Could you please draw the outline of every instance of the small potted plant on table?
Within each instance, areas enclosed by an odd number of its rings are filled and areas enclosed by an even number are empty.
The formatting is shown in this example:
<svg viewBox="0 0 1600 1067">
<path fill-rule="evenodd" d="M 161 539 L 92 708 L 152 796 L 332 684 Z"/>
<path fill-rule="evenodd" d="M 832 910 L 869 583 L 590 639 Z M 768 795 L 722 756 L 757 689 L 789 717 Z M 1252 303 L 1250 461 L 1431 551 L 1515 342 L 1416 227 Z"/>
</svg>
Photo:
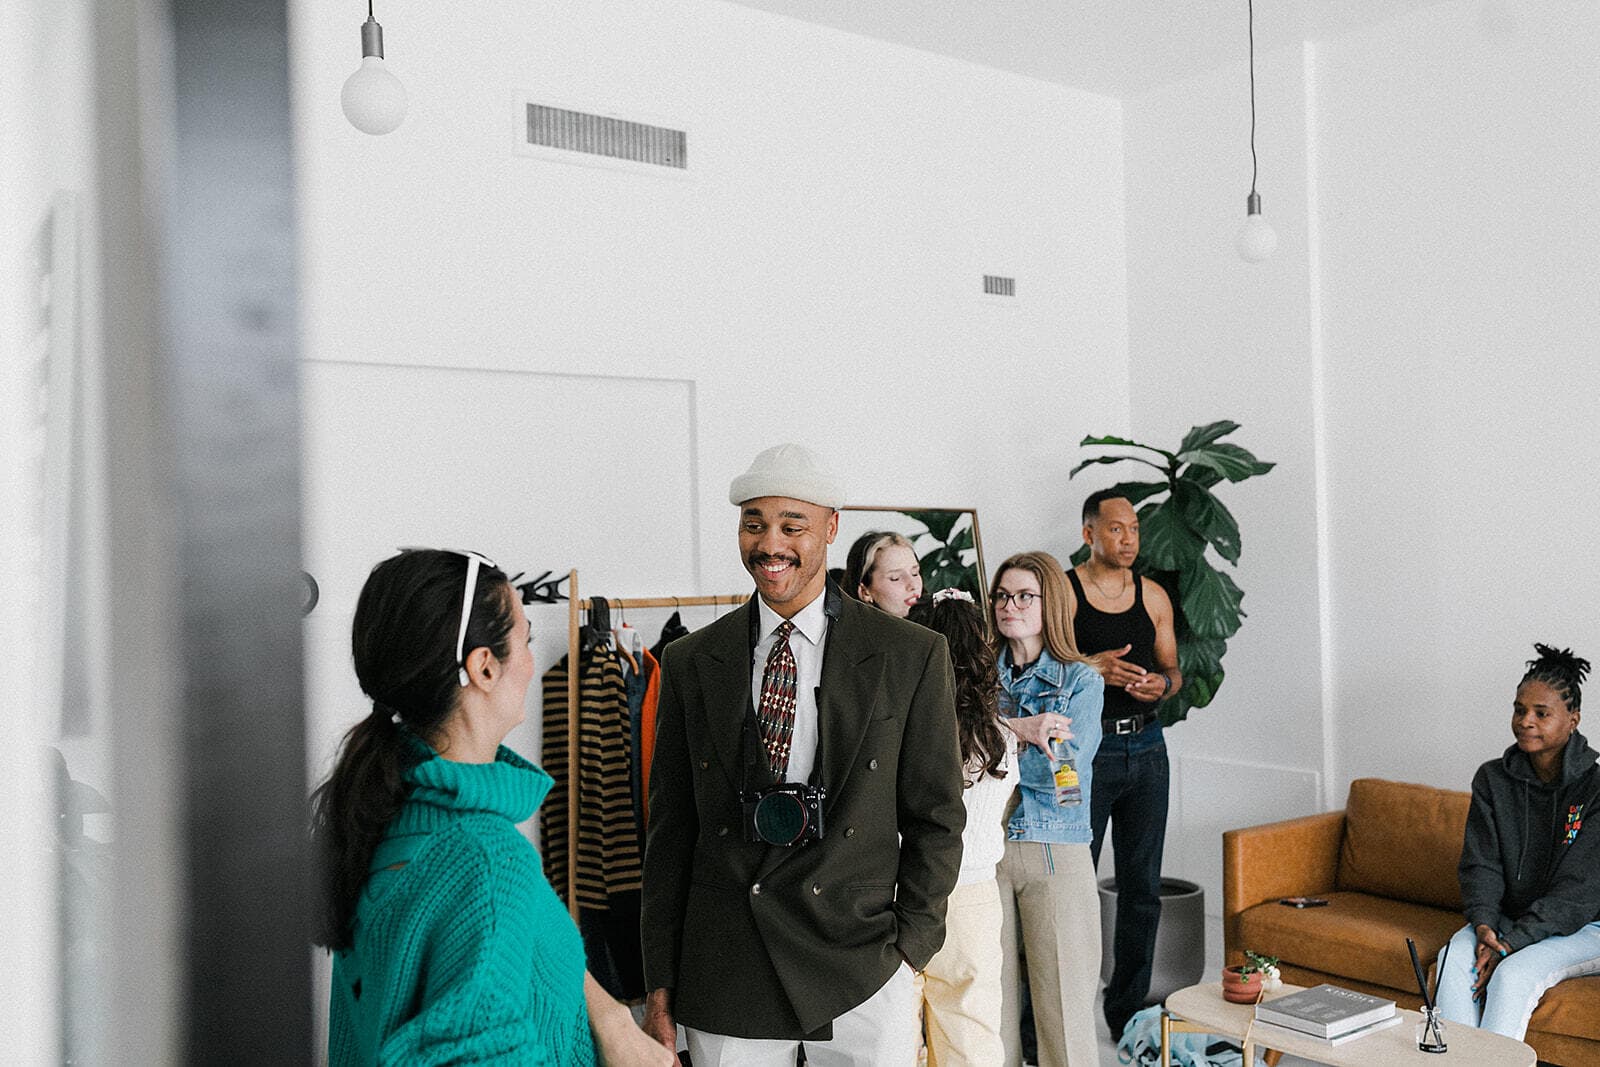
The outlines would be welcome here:
<svg viewBox="0 0 1600 1067">
<path fill-rule="evenodd" d="M 1245 964 L 1225 967 L 1223 971 L 1222 989 L 1225 1000 L 1235 1003 L 1254 1003 L 1261 997 L 1265 983 L 1276 984 L 1279 977 L 1278 968 L 1279 958 L 1245 950 Z"/>
</svg>

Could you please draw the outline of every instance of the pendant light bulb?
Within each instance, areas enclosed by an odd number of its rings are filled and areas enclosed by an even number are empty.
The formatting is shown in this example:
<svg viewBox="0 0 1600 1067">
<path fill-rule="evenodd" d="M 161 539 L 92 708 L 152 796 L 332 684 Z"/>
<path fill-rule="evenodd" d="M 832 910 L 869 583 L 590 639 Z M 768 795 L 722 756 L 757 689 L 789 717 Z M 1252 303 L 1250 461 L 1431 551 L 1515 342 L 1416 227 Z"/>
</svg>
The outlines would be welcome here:
<svg viewBox="0 0 1600 1067">
<path fill-rule="evenodd" d="M 1247 218 L 1236 239 L 1235 246 L 1242 259 L 1250 263 L 1259 263 L 1269 258 L 1277 246 L 1277 235 L 1261 214 L 1261 198 L 1255 189 L 1258 173 L 1258 161 L 1255 142 L 1256 116 L 1254 61 L 1253 0 L 1247 0 L 1249 55 L 1248 62 L 1250 94 L 1250 146 L 1252 162 L 1252 178 L 1250 192 L 1247 198 Z"/>
<path fill-rule="evenodd" d="M 370 135 L 386 134 L 397 128 L 404 119 L 407 106 L 406 90 L 399 80 L 387 67 L 383 59 L 382 28 L 373 17 L 369 6 L 369 18 L 362 26 L 363 57 L 359 68 L 345 81 L 341 94 L 341 104 L 346 117 L 355 128 Z"/>
<path fill-rule="evenodd" d="M 1242 259 L 1251 263 L 1261 262 L 1269 258 L 1275 250 L 1277 243 L 1276 231 L 1266 222 L 1261 212 L 1261 199 L 1259 194 L 1252 192 L 1247 199 L 1247 218 L 1236 239 L 1236 248 Z"/>
</svg>

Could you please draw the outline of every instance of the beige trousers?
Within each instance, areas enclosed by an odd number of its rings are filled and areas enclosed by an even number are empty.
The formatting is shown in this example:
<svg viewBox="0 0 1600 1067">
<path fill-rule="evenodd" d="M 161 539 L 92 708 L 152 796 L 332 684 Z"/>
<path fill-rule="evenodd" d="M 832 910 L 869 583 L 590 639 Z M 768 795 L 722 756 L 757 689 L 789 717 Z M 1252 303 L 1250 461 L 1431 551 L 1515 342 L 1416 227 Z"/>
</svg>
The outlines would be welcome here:
<svg viewBox="0 0 1600 1067">
<path fill-rule="evenodd" d="M 1098 893 L 1089 844 L 1046 844 L 1008 840 L 996 873 L 1001 902 L 1002 995 L 1001 1029 L 1006 1067 L 1021 1065 L 1019 942 L 1026 955 L 1040 1067 L 1096 1067 L 1098 1063 L 1094 1003 L 1098 991 L 1101 954 Z"/>
<path fill-rule="evenodd" d="M 955 887 L 948 899 L 945 942 L 922 973 L 922 1001 L 928 1067 L 996 1067 L 1004 1056 L 1000 1034 L 1002 961 L 1000 945 L 1001 907 L 997 882 L 991 879 Z"/>
</svg>

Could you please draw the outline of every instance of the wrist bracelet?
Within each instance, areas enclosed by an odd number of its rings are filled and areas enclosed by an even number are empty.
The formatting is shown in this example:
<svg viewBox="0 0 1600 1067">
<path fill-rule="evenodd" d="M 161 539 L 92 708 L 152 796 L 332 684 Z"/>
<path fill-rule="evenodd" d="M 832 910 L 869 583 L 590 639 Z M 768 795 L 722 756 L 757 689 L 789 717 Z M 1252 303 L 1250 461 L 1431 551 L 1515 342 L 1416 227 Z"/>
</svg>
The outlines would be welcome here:
<svg viewBox="0 0 1600 1067">
<path fill-rule="evenodd" d="M 1172 683 L 1170 675 L 1165 670 L 1161 674 L 1164 684 L 1163 691 L 1161 695 L 1163 699 L 1168 695 L 1172 687 Z"/>
</svg>

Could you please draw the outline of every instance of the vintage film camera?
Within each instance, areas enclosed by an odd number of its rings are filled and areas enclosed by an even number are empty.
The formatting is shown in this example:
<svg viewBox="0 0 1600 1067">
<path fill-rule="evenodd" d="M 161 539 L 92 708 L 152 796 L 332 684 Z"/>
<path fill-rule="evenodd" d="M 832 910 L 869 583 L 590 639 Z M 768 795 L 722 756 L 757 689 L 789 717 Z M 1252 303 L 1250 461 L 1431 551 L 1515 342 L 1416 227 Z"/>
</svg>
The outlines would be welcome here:
<svg viewBox="0 0 1600 1067">
<path fill-rule="evenodd" d="M 825 796 L 825 788 L 802 783 L 779 783 L 762 789 L 743 791 L 741 795 L 746 842 L 786 846 L 802 845 L 822 838 L 824 833 L 822 809 Z"/>
</svg>

